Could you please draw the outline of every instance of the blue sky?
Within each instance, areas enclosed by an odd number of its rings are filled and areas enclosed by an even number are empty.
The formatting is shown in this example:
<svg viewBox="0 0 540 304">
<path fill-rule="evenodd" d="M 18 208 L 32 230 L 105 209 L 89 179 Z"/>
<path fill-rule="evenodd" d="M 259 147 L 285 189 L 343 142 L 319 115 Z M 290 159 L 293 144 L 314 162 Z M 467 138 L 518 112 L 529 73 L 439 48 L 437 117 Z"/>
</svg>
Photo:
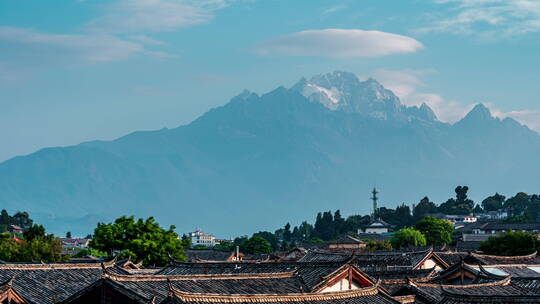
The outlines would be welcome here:
<svg viewBox="0 0 540 304">
<path fill-rule="evenodd" d="M 331 0 L 61 0 L 55 1 L 21 0 L 2 0 L 0 6 L 0 161 L 18 155 L 30 153 L 42 147 L 70 145 L 93 139 L 112 139 L 133 131 L 176 127 L 189 122 L 209 109 L 223 104 L 244 89 L 264 93 L 281 85 L 290 86 L 302 77 L 338 70 L 352 71 L 362 78 L 374 77 L 401 97 L 405 104 L 429 103 L 442 121 L 454 122 L 476 103 L 483 102 L 499 117 L 510 116 L 540 132 L 539 82 L 540 75 L 540 0 Z"/>
</svg>

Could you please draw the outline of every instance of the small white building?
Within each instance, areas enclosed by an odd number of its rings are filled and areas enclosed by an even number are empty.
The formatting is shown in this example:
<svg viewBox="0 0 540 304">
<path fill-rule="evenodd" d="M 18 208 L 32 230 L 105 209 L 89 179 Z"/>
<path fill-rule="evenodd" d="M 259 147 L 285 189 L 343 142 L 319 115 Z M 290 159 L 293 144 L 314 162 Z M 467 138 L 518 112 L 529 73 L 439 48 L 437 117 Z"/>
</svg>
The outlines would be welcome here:
<svg viewBox="0 0 540 304">
<path fill-rule="evenodd" d="M 191 232 L 190 231 L 189 236 L 191 240 L 192 246 L 202 245 L 208 247 L 212 247 L 218 244 L 214 235 L 204 233 L 202 230 L 198 229 L 197 228 L 195 232 Z"/>
<path fill-rule="evenodd" d="M 369 225 L 365 226 L 361 229 L 359 229 L 358 233 L 370 233 L 377 234 L 388 233 L 392 227 L 392 226 L 380 219 L 379 219 L 370 223 Z"/>
</svg>

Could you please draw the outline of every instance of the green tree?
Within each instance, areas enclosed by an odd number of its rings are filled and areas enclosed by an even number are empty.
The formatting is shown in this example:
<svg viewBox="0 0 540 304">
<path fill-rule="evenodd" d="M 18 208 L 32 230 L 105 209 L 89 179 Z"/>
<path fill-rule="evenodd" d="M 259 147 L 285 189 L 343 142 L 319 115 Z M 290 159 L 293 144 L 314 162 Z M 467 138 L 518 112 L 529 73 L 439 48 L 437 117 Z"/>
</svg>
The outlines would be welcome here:
<svg viewBox="0 0 540 304">
<path fill-rule="evenodd" d="M 279 244 L 278 240 L 274 234 L 270 232 L 266 231 L 260 231 L 252 235 L 254 236 L 258 236 L 268 241 L 271 246 L 273 250 L 277 250 L 279 246 Z"/>
<path fill-rule="evenodd" d="M 391 240 L 391 244 L 393 248 L 397 249 L 411 247 L 422 246 L 426 246 L 426 238 L 420 231 L 410 227 L 404 228 L 395 232 Z"/>
<path fill-rule="evenodd" d="M 322 216 L 320 212 L 317 216 L 314 229 L 314 237 L 317 237 L 327 241 L 336 238 L 336 233 L 334 225 L 333 217 L 331 211 L 327 211 L 322 214 Z"/>
<path fill-rule="evenodd" d="M 365 240 L 367 241 L 366 250 L 372 251 L 381 250 L 391 250 L 393 249 L 391 241 L 386 240 L 382 241 L 377 241 L 373 240 L 369 239 L 371 240 Z"/>
<path fill-rule="evenodd" d="M 215 245 L 213 248 L 217 250 L 230 251 L 232 252 L 235 248 L 235 246 L 233 242 L 222 242 L 220 243 Z"/>
<path fill-rule="evenodd" d="M 439 212 L 447 214 L 466 215 L 471 214 L 474 207 L 474 202 L 467 197 L 467 193 L 469 189 L 467 186 L 458 186 L 455 188 L 456 198 L 452 198 L 448 200 L 444 203 L 439 206 Z"/>
<path fill-rule="evenodd" d="M 4 232 L 8 231 L 8 227 L 10 224 L 11 219 L 8 213 L 5 209 L 2 209 L 0 213 L 0 233 L 4 233 Z"/>
<path fill-rule="evenodd" d="M 287 243 L 291 241 L 292 232 L 291 231 L 291 227 L 290 223 L 287 223 L 284 227 L 283 237 L 283 241 Z"/>
<path fill-rule="evenodd" d="M 46 262 L 65 262 L 68 260 L 67 256 L 62 254 L 63 250 L 61 242 L 52 235 L 47 235 L 41 225 L 34 225 L 31 230 L 31 234 L 27 234 L 24 239 L 17 239 L 8 234 L 0 235 L 0 260 L 12 262 L 37 262 L 41 261 Z"/>
<path fill-rule="evenodd" d="M 315 244 L 324 243 L 325 241 L 319 238 L 315 237 L 312 237 L 306 240 L 306 242 L 313 244 Z"/>
<path fill-rule="evenodd" d="M 497 211 L 503 208 L 503 205 L 505 200 L 505 196 L 495 193 L 495 194 L 484 199 L 481 204 L 483 208 L 486 212 L 493 211 Z"/>
<path fill-rule="evenodd" d="M 518 231 L 518 232 L 509 231 L 500 235 L 491 237 L 480 245 L 480 250 L 487 254 L 506 256 L 526 255 L 537 251 L 540 247 L 539 241 L 535 235 L 531 233 Z"/>
<path fill-rule="evenodd" d="M 186 260 L 184 253 L 184 248 L 189 246 L 187 240 L 179 240 L 178 235 L 174 232 L 175 226 L 170 226 L 168 230 L 164 229 L 151 217 L 145 220 L 141 219 L 135 221 L 134 217 L 129 217 L 123 216 L 108 224 L 99 223 L 95 229 L 93 238 L 89 247 L 105 252 L 110 256 L 118 253 L 120 258 L 129 256 L 134 260 L 142 261 L 144 265 L 152 265 L 161 266 L 166 265 L 169 261 L 169 255 L 178 260 Z"/>
<path fill-rule="evenodd" d="M 371 220 L 370 216 L 366 215 L 362 216 L 363 215 L 351 215 L 345 220 L 346 231 L 349 232 L 357 233 L 358 229 L 362 228 L 364 226 L 369 224 Z"/>
<path fill-rule="evenodd" d="M 390 223 L 391 224 L 395 225 L 400 228 L 413 224 L 413 218 L 411 214 L 411 210 L 409 206 L 405 205 L 405 203 L 402 203 L 402 204 L 396 207 L 395 213 L 395 217 L 394 222 Z"/>
<path fill-rule="evenodd" d="M 484 212 L 484 211 L 480 205 L 478 203 L 473 210 L 473 213 L 476 214 L 480 214 Z"/>
<path fill-rule="evenodd" d="M 504 206 L 509 212 L 512 216 L 524 215 L 530 204 L 530 196 L 526 193 L 522 192 L 518 192 L 515 196 L 510 198 L 505 201 Z"/>
<path fill-rule="evenodd" d="M 28 213 L 29 212 L 18 212 L 12 217 L 11 221 L 13 225 L 14 224 L 17 225 L 26 230 L 33 226 L 33 221 L 30 217 Z"/>
<path fill-rule="evenodd" d="M 241 248 L 242 252 L 252 254 L 259 254 L 270 253 L 273 251 L 271 246 L 269 242 L 265 239 L 259 236 L 255 235 L 254 235 L 245 242 Z"/>
<path fill-rule="evenodd" d="M 415 220 L 419 220 L 425 217 L 426 215 L 436 213 L 437 211 L 437 206 L 435 203 L 431 202 L 427 196 L 425 196 L 425 197 L 421 199 L 419 203 L 413 208 L 413 216 Z"/>
<path fill-rule="evenodd" d="M 66 238 L 71 239 L 72 237 L 72 235 L 70 231 L 69 230 L 66 234 Z"/>
<path fill-rule="evenodd" d="M 92 248 L 87 248 L 89 249 L 81 249 L 77 251 L 78 252 L 74 254 L 73 257 L 77 258 L 81 258 L 90 257 L 88 256 L 99 258 L 103 258 L 108 256 L 107 253 L 103 252 L 100 251 Z"/>
<path fill-rule="evenodd" d="M 452 235 L 454 228 L 452 224 L 446 220 L 438 219 L 434 217 L 426 217 L 416 223 L 415 228 L 424 234 L 428 245 L 440 245 L 449 244 L 452 240 Z"/>
<path fill-rule="evenodd" d="M 305 240 L 309 238 L 312 234 L 313 230 L 313 226 L 306 221 L 303 221 L 299 227 L 298 228 L 298 233 L 300 236 L 301 237 L 300 240 Z"/>
<path fill-rule="evenodd" d="M 22 233 L 25 240 L 30 241 L 31 241 L 38 238 L 45 238 L 46 234 L 44 226 L 36 224 L 34 224 L 34 225 Z"/>
<path fill-rule="evenodd" d="M 340 210 L 336 210 L 334 214 L 333 225 L 334 223 L 334 232 L 336 236 L 339 235 L 344 234 L 346 231 L 345 220 L 341 215 Z"/>
</svg>

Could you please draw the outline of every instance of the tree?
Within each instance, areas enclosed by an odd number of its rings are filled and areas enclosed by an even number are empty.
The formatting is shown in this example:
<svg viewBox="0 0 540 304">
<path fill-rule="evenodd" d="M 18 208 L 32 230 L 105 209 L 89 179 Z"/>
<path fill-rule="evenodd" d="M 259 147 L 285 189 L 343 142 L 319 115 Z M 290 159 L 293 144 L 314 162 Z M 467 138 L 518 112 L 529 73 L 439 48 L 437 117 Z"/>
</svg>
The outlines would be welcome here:
<svg viewBox="0 0 540 304">
<path fill-rule="evenodd" d="M 25 232 L 24 239 L 16 239 L 10 235 L 6 234 L 0 236 L 0 260 L 12 262 L 36 262 L 40 261 L 47 262 L 65 262 L 69 259 L 63 253 L 62 243 L 51 234 L 47 235 L 42 225 L 33 225 L 32 228 Z"/>
<path fill-rule="evenodd" d="M 336 210 L 334 214 L 333 225 L 334 223 L 334 232 L 336 236 L 345 233 L 345 220 L 341 215 L 340 210 Z"/>
<path fill-rule="evenodd" d="M 467 215 L 471 213 L 474 206 L 474 202 L 467 197 L 467 193 L 469 189 L 467 186 L 457 186 L 455 189 L 456 197 L 455 199 L 451 198 L 444 203 L 439 206 L 439 211 L 446 214 Z"/>
<path fill-rule="evenodd" d="M 391 242 L 387 240 L 381 241 L 371 240 L 367 240 L 367 242 L 366 249 L 370 251 L 383 250 L 391 250 L 393 249 L 392 244 Z"/>
<path fill-rule="evenodd" d="M 306 221 L 303 221 L 299 227 L 298 228 L 298 233 L 300 237 L 300 240 L 305 240 L 309 238 L 312 234 L 313 230 L 313 226 Z"/>
<path fill-rule="evenodd" d="M 242 252 L 252 254 L 259 254 L 270 253 L 272 252 L 272 248 L 269 242 L 260 236 L 254 235 L 245 242 L 241 248 Z"/>
<path fill-rule="evenodd" d="M 426 246 L 426 239 L 424 235 L 420 231 L 410 227 L 407 228 L 404 228 L 394 233 L 394 234 L 391 240 L 392 247 L 396 249 L 411 247 L 422 246 Z"/>
<path fill-rule="evenodd" d="M 17 212 L 12 218 L 12 224 L 13 224 L 17 225 L 26 230 L 33 226 L 33 221 L 30 217 L 28 213 L 29 212 Z"/>
<path fill-rule="evenodd" d="M 69 230 L 66 234 L 66 238 L 71 239 L 72 237 L 72 235 L 70 231 Z"/>
<path fill-rule="evenodd" d="M 107 257 L 107 253 L 103 252 L 100 251 L 92 248 L 87 248 L 89 249 L 83 249 L 76 251 L 78 252 L 74 254 L 73 257 L 78 258 L 83 258 L 91 256 L 91 257 L 102 258 Z"/>
<path fill-rule="evenodd" d="M 415 228 L 424 234 L 428 245 L 440 245 L 449 244 L 452 240 L 452 235 L 454 228 L 452 224 L 446 220 L 438 219 L 434 217 L 426 217 L 416 223 Z"/>
<path fill-rule="evenodd" d="M 391 224 L 395 225 L 400 228 L 403 227 L 407 226 L 413 223 L 413 216 L 412 218 L 410 207 L 403 203 L 397 207 L 396 208 L 395 213 L 395 217 L 394 221 L 389 224 Z"/>
<path fill-rule="evenodd" d="M 232 252 L 235 248 L 234 243 L 232 242 L 228 242 L 222 242 L 215 245 L 214 245 L 213 249 L 225 251 L 230 251 Z"/>
<path fill-rule="evenodd" d="M 274 234 L 270 232 L 266 231 L 260 231 L 252 235 L 254 236 L 258 236 L 268 241 L 273 250 L 277 250 L 279 246 L 278 240 Z"/>
<path fill-rule="evenodd" d="M 291 231 L 291 227 L 290 223 L 287 223 L 284 227 L 283 237 L 283 241 L 288 243 L 289 242 L 291 241 L 291 237 L 292 235 Z"/>
<path fill-rule="evenodd" d="M 510 198 L 505 201 L 504 206 L 509 212 L 510 214 L 515 216 L 520 215 L 524 215 L 526 210 L 528 209 L 530 202 L 530 196 L 526 193 L 522 192 L 518 192 L 515 196 Z"/>
<path fill-rule="evenodd" d="M 478 203 L 473 210 L 473 212 L 476 216 L 476 214 L 480 214 L 484 212 L 484 211 L 480 205 Z"/>
<path fill-rule="evenodd" d="M 426 215 L 436 213 L 437 211 L 437 207 L 435 203 L 431 202 L 427 196 L 425 196 L 425 197 L 421 199 L 419 203 L 413 208 L 413 216 L 415 220 L 419 220 L 425 217 Z"/>
<path fill-rule="evenodd" d="M 491 237 L 486 241 L 481 243 L 480 250 L 487 254 L 507 256 L 525 255 L 530 254 L 536 251 L 540 248 L 540 244 L 537 238 L 534 234 L 526 232 L 517 232 L 509 231 L 500 235 Z"/>
<path fill-rule="evenodd" d="M 335 238 L 336 236 L 332 213 L 329 211 L 322 214 L 318 213 L 315 225 L 313 236 L 320 238 L 327 241 Z"/>
<path fill-rule="evenodd" d="M 503 208 L 503 205 L 505 200 L 505 196 L 495 193 L 495 194 L 484 199 L 481 204 L 483 208 L 486 212 L 493 211 L 497 211 Z"/>
<path fill-rule="evenodd" d="M 362 216 L 363 215 L 352 215 L 347 218 L 345 222 L 346 229 L 344 229 L 348 232 L 353 232 L 355 233 L 362 227 L 369 224 L 371 220 L 370 216 L 366 215 Z"/>
<path fill-rule="evenodd" d="M 11 219 L 8 213 L 5 209 L 1 209 L 3 210 L 0 213 L 0 233 L 2 233 L 8 231 L 8 226 L 10 225 L 10 221 Z"/>
<path fill-rule="evenodd" d="M 112 256 L 118 253 L 118 257 L 131 257 L 132 259 L 142 261 L 144 265 L 150 265 L 163 266 L 169 262 L 169 255 L 178 260 L 186 260 L 184 253 L 184 248 L 188 246 L 188 242 L 179 240 L 178 235 L 174 232 L 175 226 L 170 226 L 168 230 L 162 229 L 152 216 L 145 220 L 141 219 L 135 221 L 134 217 L 129 217 L 123 216 L 108 224 L 99 223 L 94 231 L 94 235 L 89 247 L 105 252 L 110 256 Z"/>
<path fill-rule="evenodd" d="M 45 230 L 44 226 L 36 224 L 35 224 L 27 230 L 23 232 L 23 236 L 25 240 L 30 241 L 31 241 L 38 238 L 45 238 L 46 236 Z"/>
</svg>

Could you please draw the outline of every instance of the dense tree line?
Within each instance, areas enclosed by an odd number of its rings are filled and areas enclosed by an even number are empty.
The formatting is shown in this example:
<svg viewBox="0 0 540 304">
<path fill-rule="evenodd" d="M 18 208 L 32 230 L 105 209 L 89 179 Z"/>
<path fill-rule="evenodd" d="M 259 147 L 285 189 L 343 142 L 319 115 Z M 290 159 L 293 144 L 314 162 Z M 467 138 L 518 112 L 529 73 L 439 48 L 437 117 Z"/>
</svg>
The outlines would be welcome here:
<svg viewBox="0 0 540 304">
<path fill-rule="evenodd" d="M 518 231 L 517 232 L 509 231 L 503 234 L 491 237 L 486 241 L 481 244 L 480 249 L 483 253 L 504 256 L 516 256 L 532 254 L 540 249 L 540 242 L 537 237 L 537 236 L 531 233 Z"/>
</svg>

